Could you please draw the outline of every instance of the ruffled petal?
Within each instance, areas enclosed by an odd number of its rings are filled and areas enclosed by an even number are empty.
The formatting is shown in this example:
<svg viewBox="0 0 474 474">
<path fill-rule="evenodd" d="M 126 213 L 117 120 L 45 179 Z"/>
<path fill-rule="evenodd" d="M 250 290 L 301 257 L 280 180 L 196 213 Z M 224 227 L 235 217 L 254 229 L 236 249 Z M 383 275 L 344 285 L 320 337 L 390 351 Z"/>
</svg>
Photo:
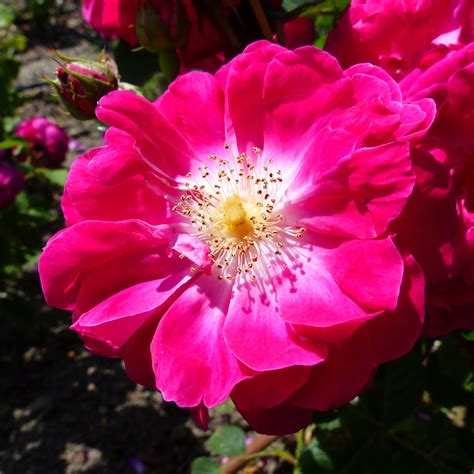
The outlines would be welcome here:
<svg viewBox="0 0 474 474">
<path fill-rule="evenodd" d="M 254 43 L 246 48 L 244 52 L 233 60 L 230 67 L 217 77 L 221 82 L 226 98 L 226 109 L 225 124 L 229 145 L 235 145 L 238 152 L 246 152 L 253 146 L 263 148 L 264 117 L 265 113 L 263 105 L 263 86 L 266 69 L 276 54 L 286 51 L 284 47 L 264 41 Z"/>
<path fill-rule="evenodd" d="M 384 232 L 391 221 L 398 216 L 412 191 L 416 178 L 412 171 L 408 144 L 395 142 L 383 146 L 361 149 L 333 165 L 332 169 L 315 179 L 319 180 L 311 187 L 291 187 L 290 203 L 285 209 L 291 223 L 307 227 L 314 231 L 328 234 L 364 238 L 374 237 Z"/>
<path fill-rule="evenodd" d="M 401 356 L 410 351 L 420 335 L 423 322 L 424 306 L 424 278 L 420 268 L 412 257 L 408 256 L 405 259 L 405 271 L 398 305 L 395 311 L 387 311 L 367 322 L 350 338 L 341 345 L 333 348 L 330 352 L 326 361 L 314 367 L 307 383 L 290 398 L 290 402 L 298 406 L 324 411 L 332 409 L 350 401 L 363 390 L 372 379 L 373 372 L 380 364 Z"/>
<path fill-rule="evenodd" d="M 160 279 L 139 283 L 116 293 L 87 312 L 78 317 L 71 328 L 81 336 L 87 348 L 102 355 L 111 356 L 119 354 L 121 349 L 131 337 L 142 325 L 147 320 L 151 317 L 155 320 L 157 315 L 162 314 L 178 295 L 179 288 L 190 279 L 190 274 L 186 266 L 181 265 L 181 269 Z M 94 344 L 98 340 L 98 345 Z"/>
<path fill-rule="evenodd" d="M 158 224 L 180 220 L 176 213 L 172 213 L 170 201 L 165 198 L 165 191 L 161 182 L 149 169 L 140 171 L 134 169 L 126 176 L 124 167 L 121 174 L 115 176 L 110 185 L 100 183 L 90 171 L 91 163 L 96 173 L 98 164 L 104 159 L 108 161 L 113 158 L 117 161 L 126 161 L 127 157 L 118 152 L 117 148 L 106 149 L 95 149 L 76 159 L 71 168 L 65 188 L 63 199 L 63 208 L 68 226 L 83 220 L 100 220 L 115 221 L 131 219 L 141 219 L 151 224 Z M 127 199 L 122 199 L 125 194 Z"/>
<path fill-rule="evenodd" d="M 100 120 L 109 125 L 132 135 L 136 141 L 136 146 L 141 156 L 157 173 L 166 178 L 171 179 L 178 175 L 186 175 L 192 167 L 191 163 L 195 160 L 199 162 L 203 160 L 196 152 L 183 136 L 163 115 L 153 104 L 146 99 L 132 92 L 126 91 L 115 91 L 102 98 L 96 110 L 96 115 Z"/>
<path fill-rule="evenodd" d="M 194 150 L 205 158 L 210 154 L 220 154 L 226 141 L 224 126 L 224 95 L 220 85 L 213 75 L 202 72 L 191 72 L 177 78 L 163 95 L 155 102 L 155 106 L 189 143 Z"/>
<path fill-rule="evenodd" d="M 236 384 L 247 377 L 245 368 L 238 361 L 226 345 L 223 335 L 223 328 L 231 293 L 231 285 L 226 282 L 217 282 L 213 276 L 201 276 L 180 297 L 168 310 L 160 322 L 151 346 L 153 365 L 156 376 L 156 386 L 162 393 L 165 400 L 173 401 L 180 406 L 196 406 L 203 402 L 205 406 L 211 407 L 223 402 L 229 395 Z"/>
<path fill-rule="evenodd" d="M 126 255 L 139 255 L 154 249 L 158 250 L 167 246 L 172 233 L 170 229 L 152 227 L 140 221 L 133 220 L 119 222 L 85 221 L 63 230 L 49 240 L 39 261 L 39 269 L 43 291 L 48 304 L 63 309 L 75 309 L 78 294 L 85 276 L 93 270 L 113 260 Z"/>
<path fill-rule="evenodd" d="M 289 433 L 294 433 L 305 427 L 311 423 L 313 412 L 311 409 L 306 409 L 287 403 L 283 403 L 277 406 L 268 409 L 248 410 L 242 409 L 237 402 L 236 407 L 252 429 L 262 434 L 273 435 L 285 435 Z"/>
<path fill-rule="evenodd" d="M 311 367 L 298 366 L 294 366 L 279 370 L 264 372 L 253 377 L 242 381 L 233 390 L 231 396 L 233 401 L 242 409 L 249 411 L 254 411 L 258 409 L 267 409 L 279 405 L 291 396 L 291 394 L 307 382 L 309 376 L 311 371 Z"/>
<path fill-rule="evenodd" d="M 243 283 L 235 286 L 224 327 L 224 335 L 227 345 L 237 358 L 252 369 L 259 371 L 278 369 L 295 365 L 312 365 L 323 361 L 326 354 L 326 346 L 319 344 L 310 345 L 295 334 L 291 327 L 281 319 L 279 307 L 273 296 L 262 292 L 259 286 L 249 283 Z"/>
</svg>

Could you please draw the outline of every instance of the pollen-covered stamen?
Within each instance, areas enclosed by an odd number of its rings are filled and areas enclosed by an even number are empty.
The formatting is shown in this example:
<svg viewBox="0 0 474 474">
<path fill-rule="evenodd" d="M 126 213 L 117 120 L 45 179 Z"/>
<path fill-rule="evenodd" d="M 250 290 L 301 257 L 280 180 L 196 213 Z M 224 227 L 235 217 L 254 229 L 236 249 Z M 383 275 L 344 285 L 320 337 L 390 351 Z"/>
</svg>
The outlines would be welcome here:
<svg viewBox="0 0 474 474">
<path fill-rule="evenodd" d="M 264 161 L 258 148 L 253 148 L 254 156 L 250 157 L 244 153 L 235 157 L 229 153 L 229 159 L 224 159 L 214 155 L 208 155 L 213 164 L 209 166 L 204 165 L 199 168 L 200 176 L 188 173 L 189 180 L 184 186 L 186 190 L 173 210 L 190 219 L 196 230 L 196 235 L 208 244 L 211 250 L 210 255 L 218 271 L 218 278 L 230 280 L 237 276 L 246 276 L 253 281 L 258 277 L 270 277 L 268 270 L 269 259 L 273 260 L 282 255 L 288 237 L 300 237 L 305 229 L 283 226 L 283 214 L 278 212 L 280 186 L 283 181 L 282 171 L 273 169 L 273 163 L 271 159 Z"/>
</svg>

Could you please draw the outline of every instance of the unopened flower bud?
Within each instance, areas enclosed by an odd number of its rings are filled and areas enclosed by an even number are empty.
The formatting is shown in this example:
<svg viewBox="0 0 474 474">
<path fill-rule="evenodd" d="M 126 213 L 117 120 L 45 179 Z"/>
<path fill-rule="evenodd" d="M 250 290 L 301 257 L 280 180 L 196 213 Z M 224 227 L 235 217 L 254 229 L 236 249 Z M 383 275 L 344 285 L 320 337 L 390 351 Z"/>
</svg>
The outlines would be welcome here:
<svg viewBox="0 0 474 474">
<path fill-rule="evenodd" d="M 73 117 L 82 120 L 86 120 L 95 118 L 95 110 L 99 99 L 110 92 L 118 88 L 119 75 L 116 64 L 108 55 L 101 53 L 97 61 L 69 58 L 62 55 L 56 51 L 56 56 L 65 62 L 60 64 L 56 69 L 56 74 L 57 80 L 48 80 L 55 88 L 66 107 Z"/>
<path fill-rule="evenodd" d="M 151 0 L 142 0 L 137 14 L 136 29 L 137 36 L 141 45 L 150 52 L 159 53 L 164 50 L 169 50 L 178 48 L 182 46 L 186 43 L 188 35 L 188 19 L 185 6 L 180 0 L 167 0 L 163 1 Z"/>
</svg>

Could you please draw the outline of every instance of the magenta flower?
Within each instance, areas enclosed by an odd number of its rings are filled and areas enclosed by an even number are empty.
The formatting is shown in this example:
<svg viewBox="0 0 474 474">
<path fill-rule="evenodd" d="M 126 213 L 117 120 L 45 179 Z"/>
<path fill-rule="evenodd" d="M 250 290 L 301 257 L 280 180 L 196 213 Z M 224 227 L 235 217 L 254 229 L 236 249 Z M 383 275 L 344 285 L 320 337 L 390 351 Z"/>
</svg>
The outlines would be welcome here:
<svg viewBox="0 0 474 474">
<path fill-rule="evenodd" d="M 5 162 L 0 162 L 0 211 L 13 203 L 18 193 L 20 192 L 24 185 L 24 179 L 21 171 Z"/>
<path fill-rule="evenodd" d="M 401 78 L 417 66 L 423 54 L 435 44 L 448 46 L 467 43 L 473 39 L 474 19 L 473 1 L 469 0 L 422 0 L 416 1 L 394 0 L 353 0 L 349 8 L 333 31 L 329 35 L 326 47 L 328 51 L 335 55 L 344 67 L 360 62 L 369 62 L 380 65 L 396 78 Z"/>
<path fill-rule="evenodd" d="M 418 145 L 414 157 L 417 185 L 401 217 L 394 227 L 400 247 L 413 254 L 425 273 L 427 288 L 427 316 L 425 334 L 433 336 L 445 334 L 457 328 L 474 328 L 474 138 L 472 132 L 474 128 L 474 42 L 461 48 L 435 47 L 423 57 L 420 66 L 403 79 L 400 84 L 404 96 L 412 101 L 431 96 L 437 103 L 437 116 L 429 132 Z"/>
<path fill-rule="evenodd" d="M 105 356 L 123 358 L 128 375 L 136 382 L 159 389 L 165 399 L 193 409 L 194 416 L 206 424 L 206 410 L 230 397 L 253 428 L 264 433 L 291 433 L 310 422 L 313 410 L 326 410 L 348 402 L 369 384 L 378 365 L 408 352 L 419 336 L 423 320 L 424 279 L 412 256 L 400 252 L 387 228 L 403 209 L 415 183 L 408 142 L 424 134 L 436 113 L 432 99 L 404 102 L 397 84 L 379 68 L 362 64 L 343 71 L 333 57 L 311 46 L 292 51 L 266 42 L 257 42 L 215 74 L 195 72 L 180 76 L 154 104 L 128 91 L 113 92 L 100 101 L 96 116 L 109 126 L 105 146 L 86 153 L 73 164 L 65 189 L 63 205 L 68 227 L 50 239 L 39 262 L 42 285 L 48 304 L 73 311 L 73 327 L 90 350 Z"/>
<path fill-rule="evenodd" d="M 65 160 L 69 142 L 69 137 L 65 131 L 58 125 L 43 117 L 34 117 L 21 122 L 15 130 L 15 135 L 24 139 L 29 143 L 30 148 L 27 154 L 33 164 L 52 168 L 58 166 Z"/>
</svg>

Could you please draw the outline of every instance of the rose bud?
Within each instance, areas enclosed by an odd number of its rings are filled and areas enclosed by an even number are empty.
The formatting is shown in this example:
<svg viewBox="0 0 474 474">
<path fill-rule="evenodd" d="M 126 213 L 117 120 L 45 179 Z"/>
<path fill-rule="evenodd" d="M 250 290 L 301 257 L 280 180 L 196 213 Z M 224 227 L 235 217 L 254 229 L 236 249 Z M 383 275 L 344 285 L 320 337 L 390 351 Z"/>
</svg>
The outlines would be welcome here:
<svg viewBox="0 0 474 474">
<path fill-rule="evenodd" d="M 63 102 L 72 116 L 80 120 L 86 120 L 95 118 L 95 110 L 99 99 L 110 92 L 118 88 L 119 75 L 117 67 L 115 63 L 109 55 L 101 53 L 97 61 L 80 59 L 68 58 L 57 52 L 55 54 L 66 63 L 60 65 L 55 69 L 57 80 L 48 80 L 55 88 Z"/>
<path fill-rule="evenodd" d="M 137 36 L 140 43 L 144 48 L 151 52 L 159 53 L 164 50 L 179 48 L 185 44 L 188 38 L 188 18 L 185 7 L 180 0 L 174 1 L 168 1 L 144 0 L 140 5 L 137 12 L 136 29 Z"/>
</svg>

